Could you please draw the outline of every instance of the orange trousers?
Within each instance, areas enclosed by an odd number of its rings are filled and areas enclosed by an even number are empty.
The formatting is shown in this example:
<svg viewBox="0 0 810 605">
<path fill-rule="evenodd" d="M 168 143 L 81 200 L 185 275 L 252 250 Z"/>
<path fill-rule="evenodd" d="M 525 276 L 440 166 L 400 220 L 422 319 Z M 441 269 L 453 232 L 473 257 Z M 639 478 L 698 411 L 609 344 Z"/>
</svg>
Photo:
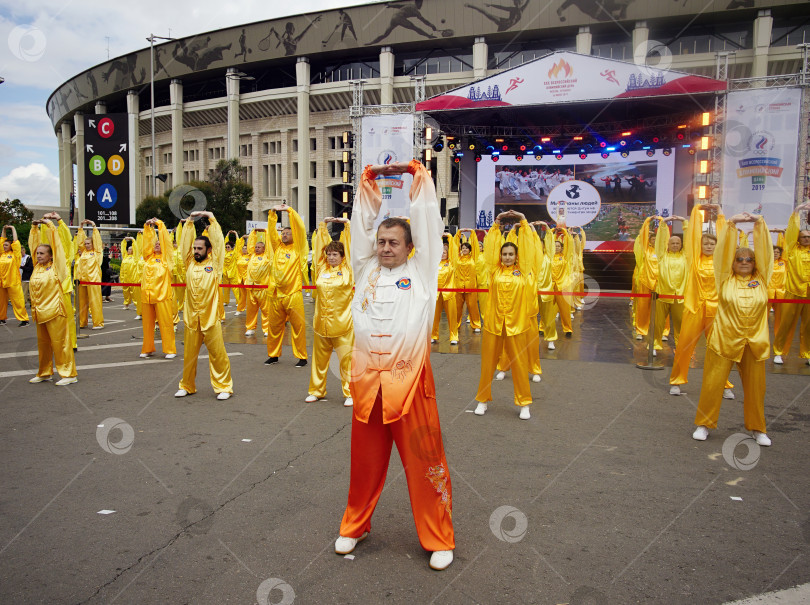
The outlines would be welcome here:
<svg viewBox="0 0 810 605">
<path fill-rule="evenodd" d="M 420 543 L 426 551 L 453 550 L 455 546 L 452 519 L 452 494 L 451 483 L 444 451 L 438 414 L 435 399 L 426 397 L 422 385 L 416 385 L 416 392 L 409 412 L 399 420 L 383 425 L 381 390 L 378 394 L 367 424 L 352 418 L 350 483 L 347 506 L 340 527 L 340 536 L 358 538 L 371 529 L 371 518 L 384 487 L 392 446 L 395 441 L 406 475 L 413 516 Z M 432 380 L 432 375 L 428 374 L 424 380 Z"/>
</svg>

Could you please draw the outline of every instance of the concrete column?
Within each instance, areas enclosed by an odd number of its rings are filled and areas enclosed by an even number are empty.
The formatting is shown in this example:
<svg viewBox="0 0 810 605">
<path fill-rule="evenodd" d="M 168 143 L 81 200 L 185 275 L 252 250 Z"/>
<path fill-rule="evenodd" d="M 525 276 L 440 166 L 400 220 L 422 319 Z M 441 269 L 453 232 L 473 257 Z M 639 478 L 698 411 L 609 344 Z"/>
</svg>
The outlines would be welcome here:
<svg viewBox="0 0 810 605">
<path fill-rule="evenodd" d="M 250 184 L 253 189 L 253 195 L 251 203 L 256 205 L 257 208 L 259 204 L 261 176 L 260 172 L 261 168 L 260 155 L 260 136 L 258 132 L 253 132 L 251 135 L 251 144 L 253 152 L 251 157 L 249 159 L 252 170 L 252 181 Z"/>
<path fill-rule="evenodd" d="M 634 29 L 632 33 L 632 43 L 634 56 L 627 59 L 628 61 L 633 60 L 636 55 L 646 57 L 647 55 L 647 48 L 646 44 L 649 39 L 649 29 L 646 21 L 640 21 L 635 23 Z"/>
<path fill-rule="evenodd" d="M 66 121 L 61 123 L 61 127 L 58 132 L 57 137 L 59 152 L 59 181 L 60 187 L 59 192 L 59 206 L 63 208 L 70 208 L 70 196 L 73 190 L 72 156 L 70 146 L 72 135 L 71 127 L 69 122 Z"/>
<path fill-rule="evenodd" d="M 183 175 L 183 86 L 181 81 L 177 79 L 173 79 L 170 84 L 170 105 L 172 125 L 171 140 L 173 181 L 172 182 L 173 186 L 179 186 L 185 182 Z"/>
<path fill-rule="evenodd" d="M 226 149 L 227 159 L 239 159 L 239 111 L 240 89 L 239 79 L 236 75 L 238 70 L 234 68 L 228 68 L 226 78 L 227 100 L 228 119 L 227 126 L 227 147 Z"/>
<path fill-rule="evenodd" d="M 393 104 L 394 72 L 394 55 L 391 46 L 385 46 L 381 48 L 379 57 L 380 67 L 380 79 L 381 87 L 380 96 L 382 105 L 388 105 Z"/>
<path fill-rule="evenodd" d="M 107 109 L 106 102 L 102 101 L 97 101 L 95 105 L 95 113 L 98 114 L 105 114 L 107 113 Z"/>
<path fill-rule="evenodd" d="M 590 55 L 592 50 L 592 35 L 588 26 L 581 26 L 576 37 L 576 52 L 582 54 Z"/>
<path fill-rule="evenodd" d="M 142 169 L 139 145 L 139 95 L 131 89 L 127 94 L 128 136 L 128 162 L 130 195 L 129 214 L 129 224 L 135 224 L 135 209 L 142 199 Z"/>
<path fill-rule="evenodd" d="M 79 202 L 78 217 L 80 221 L 86 219 L 85 208 L 86 200 L 85 179 L 85 166 L 86 162 L 85 155 L 84 115 L 79 112 L 74 114 L 75 143 L 76 171 L 76 196 Z"/>
<path fill-rule="evenodd" d="M 764 77 L 768 75 L 768 56 L 772 30 L 773 20 L 770 10 L 760 10 L 754 23 L 753 38 L 754 59 L 752 69 L 752 77 Z"/>
<path fill-rule="evenodd" d="M 473 46 L 473 60 L 474 78 L 478 79 L 486 77 L 488 60 L 488 46 L 484 37 L 476 37 Z"/>
<path fill-rule="evenodd" d="M 310 231 L 309 212 L 309 194 L 310 122 L 309 118 L 310 76 L 310 65 L 307 57 L 299 57 L 296 64 L 297 94 L 297 128 L 298 150 L 297 158 L 298 166 L 298 201 L 296 210 L 302 218 L 307 231 Z"/>
</svg>

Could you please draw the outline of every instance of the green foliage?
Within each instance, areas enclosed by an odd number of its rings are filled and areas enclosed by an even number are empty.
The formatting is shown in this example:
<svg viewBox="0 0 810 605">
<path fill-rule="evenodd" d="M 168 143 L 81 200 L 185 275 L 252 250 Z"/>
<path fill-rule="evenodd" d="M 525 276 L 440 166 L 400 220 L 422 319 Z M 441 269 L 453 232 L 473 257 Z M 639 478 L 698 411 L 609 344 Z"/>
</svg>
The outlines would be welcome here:
<svg viewBox="0 0 810 605">
<path fill-rule="evenodd" d="M 31 222 L 34 218 L 34 213 L 27 208 L 19 199 L 7 200 L 0 202 L 0 227 L 7 225 L 13 225 L 16 230 L 18 238 L 21 244 L 27 248 L 28 237 L 31 227 Z"/>
<path fill-rule="evenodd" d="M 146 196 L 140 204 L 136 208 L 136 226 L 143 226 L 146 221 L 155 217 L 160 219 L 170 228 L 176 227 L 178 220 L 170 210 L 167 196 Z"/>
</svg>

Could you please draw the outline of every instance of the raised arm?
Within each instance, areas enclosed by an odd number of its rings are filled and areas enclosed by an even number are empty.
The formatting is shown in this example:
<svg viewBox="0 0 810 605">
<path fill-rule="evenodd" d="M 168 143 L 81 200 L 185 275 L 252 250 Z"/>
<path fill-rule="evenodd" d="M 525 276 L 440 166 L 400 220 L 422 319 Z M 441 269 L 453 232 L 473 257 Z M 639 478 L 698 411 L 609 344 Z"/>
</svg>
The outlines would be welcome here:
<svg viewBox="0 0 810 605">
<path fill-rule="evenodd" d="M 306 233 L 306 228 L 300 215 L 293 209 L 287 206 L 286 208 L 293 237 L 293 245 L 298 255 L 304 284 L 309 285 L 308 267 L 307 260 L 309 250 Z M 277 231 L 275 236 L 278 237 Z"/>
<path fill-rule="evenodd" d="M 656 236 L 655 253 L 659 260 L 665 257 L 668 250 L 668 244 L 671 234 L 669 226 L 665 220 L 661 220 L 659 223 Z"/>
<path fill-rule="evenodd" d="M 278 218 L 277 209 L 283 208 L 283 204 L 282 206 L 276 206 L 268 212 L 267 238 L 264 245 L 269 246 L 274 252 L 281 244 L 281 241 L 277 227 Z M 270 250 L 267 250 L 268 254 L 270 254 Z"/>
<path fill-rule="evenodd" d="M 433 181 L 422 164 L 416 160 L 411 160 L 407 167 L 407 172 L 413 175 L 413 182 L 410 191 L 411 204 L 410 209 L 410 220 L 412 236 L 415 252 L 413 259 L 419 272 L 426 276 L 434 276 L 428 283 L 437 283 L 438 275 L 438 265 L 442 255 L 442 242 L 441 237 L 444 227 L 440 214 L 438 201 Z"/>
<path fill-rule="evenodd" d="M 322 220 L 313 236 L 312 244 L 313 246 L 312 275 L 313 283 L 317 281 L 319 273 L 326 263 L 326 259 L 324 256 L 324 249 L 332 240 L 327 229 L 326 222 Z"/>
<path fill-rule="evenodd" d="M 225 240 L 220 226 L 212 212 L 203 211 L 199 214 L 205 217 L 209 220 L 208 231 L 208 237 L 212 247 L 212 261 L 215 272 L 221 276 L 224 268 L 225 252 Z"/>
<path fill-rule="evenodd" d="M 765 286 L 767 286 L 770 282 L 773 271 L 774 260 L 773 247 L 767 225 L 763 216 L 758 216 L 754 224 L 753 235 L 753 247 L 755 255 L 756 265 L 757 270 L 763 277 Z"/>
<path fill-rule="evenodd" d="M 196 230 L 193 224 L 194 218 L 190 215 L 185 221 L 185 228 L 181 228 L 179 232 L 180 236 L 178 247 L 182 261 L 187 268 L 190 265 L 193 259 L 193 243 L 196 237 Z"/>
<path fill-rule="evenodd" d="M 492 271 L 498 264 L 500 260 L 500 249 L 503 244 L 503 238 L 500 226 L 500 222 L 496 219 L 488 231 L 484 239 L 484 261 L 487 267 L 488 271 Z"/>
<path fill-rule="evenodd" d="M 101 238 L 100 233 L 93 223 L 92 239 L 96 263 L 100 266 L 103 260 L 103 243 Z"/>
<path fill-rule="evenodd" d="M 355 198 L 351 222 L 352 226 L 352 242 L 351 258 L 356 277 L 362 267 L 375 255 L 376 233 L 374 227 L 374 223 L 380 211 L 382 200 L 382 194 L 376 182 L 377 172 L 374 166 L 365 166 Z"/>
</svg>

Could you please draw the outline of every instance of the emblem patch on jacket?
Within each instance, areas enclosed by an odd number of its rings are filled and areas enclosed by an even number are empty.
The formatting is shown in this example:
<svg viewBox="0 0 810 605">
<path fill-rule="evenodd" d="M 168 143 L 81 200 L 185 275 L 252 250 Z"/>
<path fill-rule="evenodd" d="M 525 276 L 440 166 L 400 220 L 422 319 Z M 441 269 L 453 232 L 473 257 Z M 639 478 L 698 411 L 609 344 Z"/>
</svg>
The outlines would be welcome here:
<svg viewBox="0 0 810 605">
<path fill-rule="evenodd" d="M 749 288 L 755 288 L 759 286 L 760 285 L 759 281 L 752 281 L 747 284 Z"/>
<path fill-rule="evenodd" d="M 406 277 L 404 277 L 397 281 L 396 284 L 397 287 L 402 290 L 409 290 L 411 287 L 411 282 L 410 278 Z"/>
<path fill-rule="evenodd" d="M 521 274 L 522 273 L 518 270 L 515 270 L 512 272 L 513 276 L 520 276 Z"/>
<path fill-rule="evenodd" d="M 209 273 L 213 271 L 213 267 L 209 266 L 207 266 L 203 269 L 206 270 L 204 271 Z"/>
</svg>

